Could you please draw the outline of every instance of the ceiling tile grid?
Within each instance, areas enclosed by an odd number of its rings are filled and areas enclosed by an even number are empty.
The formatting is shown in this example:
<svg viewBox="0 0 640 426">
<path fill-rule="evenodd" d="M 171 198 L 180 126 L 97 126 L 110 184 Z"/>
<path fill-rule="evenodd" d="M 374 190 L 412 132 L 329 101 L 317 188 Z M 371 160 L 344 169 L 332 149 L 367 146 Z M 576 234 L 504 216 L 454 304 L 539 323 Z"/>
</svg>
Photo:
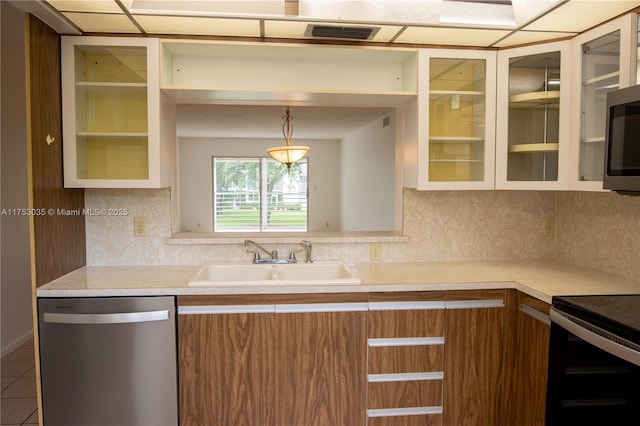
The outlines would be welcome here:
<svg viewBox="0 0 640 426">
<path fill-rule="evenodd" d="M 236 2 L 212 0 L 37 0 L 65 18 L 83 33 L 167 34 L 208 36 L 291 39 L 300 40 L 310 38 L 305 32 L 308 24 L 318 24 L 349 27 L 374 26 L 380 28 L 371 41 L 375 43 L 459 46 L 501 48 L 567 38 L 640 7 L 640 1 L 624 0 L 514 0 L 499 2 L 472 0 L 322 0 L 245 0 Z"/>
</svg>

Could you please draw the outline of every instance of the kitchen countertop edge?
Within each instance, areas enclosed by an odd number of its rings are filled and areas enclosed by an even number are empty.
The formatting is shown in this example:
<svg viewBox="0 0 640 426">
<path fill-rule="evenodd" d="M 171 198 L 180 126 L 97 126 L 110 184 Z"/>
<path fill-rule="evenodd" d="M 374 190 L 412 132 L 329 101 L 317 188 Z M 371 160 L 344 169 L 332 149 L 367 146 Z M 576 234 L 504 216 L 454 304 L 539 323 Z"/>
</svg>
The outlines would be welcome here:
<svg viewBox="0 0 640 426">
<path fill-rule="evenodd" d="M 36 292 L 36 297 L 99 297 L 132 296 L 252 294 L 300 294 L 458 290 L 515 289 L 549 304 L 553 296 L 560 295 L 595 294 L 640 294 L 640 282 L 582 266 L 554 260 L 522 260 L 515 261 L 374 262 L 353 264 L 361 280 L 361 285 L 249 286 L 245 285 L 230 286 L 188 287 L 188 281 L 202 265 L 87 266 L 82 267 L 38 288 Z"/>
</svg>

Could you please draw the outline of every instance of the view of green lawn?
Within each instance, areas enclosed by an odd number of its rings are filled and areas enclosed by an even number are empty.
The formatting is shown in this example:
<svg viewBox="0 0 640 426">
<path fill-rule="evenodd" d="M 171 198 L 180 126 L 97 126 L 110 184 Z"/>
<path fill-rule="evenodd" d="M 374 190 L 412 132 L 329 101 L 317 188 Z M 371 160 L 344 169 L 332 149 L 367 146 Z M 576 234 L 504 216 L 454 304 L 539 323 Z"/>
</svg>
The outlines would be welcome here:
<svg viewBox="0 0 640 426">
<path fill-rule="evenodd" d="M 223 209 L 221 214 L 216 214 L 216 230 L 220 231 L 245 229 L 250 230 L 255 229 L 259 229 L 260 218 L 258 209 Z M 272 210 L 269 221 L 268 228 L 295 229 L 301 229 L 306 230 L 307 212 L 300 210 Z"/>
</svg>

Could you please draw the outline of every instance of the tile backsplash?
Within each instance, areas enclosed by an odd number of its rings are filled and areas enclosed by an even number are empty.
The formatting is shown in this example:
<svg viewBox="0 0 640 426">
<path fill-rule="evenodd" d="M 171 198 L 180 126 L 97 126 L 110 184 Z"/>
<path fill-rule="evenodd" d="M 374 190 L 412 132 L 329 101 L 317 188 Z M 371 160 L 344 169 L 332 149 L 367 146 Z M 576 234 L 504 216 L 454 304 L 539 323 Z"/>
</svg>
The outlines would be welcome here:
<svg viewBox="0 0 640 426">
<path fill-rule="evenodd" d="M 634 197 L 609 193 L 565 192 L 557 194 L 557 220 L 556 225 L 559 230 L 556 241 L 559 258 L 569 262 L 601 270 L 633 279 L 640 280 L 640 197 Z"/>
<path fill-rule="evenodd" d="M 640 278 L 640 238 L 640 199 L 604 193 L 530 191 L 418 191 L 406 189 L 404 193 L 404 232 L 409 242 L 382 244 L 382 261 L 480 260 L 533 259 L 556 258 L 636 279 Z M 171 194 L 169 189 L 86 189 L 85 204 L 87 209 L 127 209 L 128 216 L 86 216 L 87 265 L 174 264 L 193 264 L 249 260 L 245 247 L 239 244 L 172 245 L 165 242 L 171 234 Z M 353 262 L 367 262 L 369 257 L 368 243 L 314 244 L 314 257 L 319 260 L 342 259 Z M 147 220 L 147 237 L 133 237 L 133 220 L 134 216 L 145 216 Z M 555 236 L 544 235 L 544 221 L 547 217 L 555 220 Z M 273 246 L 283 253 L 291 249 L 290 245 Z"/>
</svg>

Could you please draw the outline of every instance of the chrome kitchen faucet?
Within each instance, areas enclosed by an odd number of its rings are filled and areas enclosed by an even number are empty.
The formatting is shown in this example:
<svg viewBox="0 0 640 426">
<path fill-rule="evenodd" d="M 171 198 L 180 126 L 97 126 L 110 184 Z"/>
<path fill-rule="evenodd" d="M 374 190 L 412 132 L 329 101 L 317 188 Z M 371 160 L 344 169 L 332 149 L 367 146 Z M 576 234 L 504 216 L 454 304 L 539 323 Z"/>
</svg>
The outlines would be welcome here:
<svg viewBox="0 0 640 426">
<path fill-rule="evenodd" d="M 301 250 L 292 250 L 288 258 L 286 259 L 280 259 L 278 256 L 278 251 L 274 250 L 270 251 L 259 244 L 251 240 L 245 240 L 243 245 L 248 246 L 253 245 L 259 250 L 247 250 L 248 253 L 252 253 L 254 255 L 253 259 L 253 263 L 260 264 L 271 263 L 275 264 L 280 263 L 297 263 L 296 253 L 303 251 Z M 312 263 L 312 252 L 311 254 L 312 245 L 310 241 L 304 240 L 301 244 L 305 253 L 305 263 Z M 271 258 L 265 259 L 261 258 L 260 251 L 265 253 Z"/>
</svg>

